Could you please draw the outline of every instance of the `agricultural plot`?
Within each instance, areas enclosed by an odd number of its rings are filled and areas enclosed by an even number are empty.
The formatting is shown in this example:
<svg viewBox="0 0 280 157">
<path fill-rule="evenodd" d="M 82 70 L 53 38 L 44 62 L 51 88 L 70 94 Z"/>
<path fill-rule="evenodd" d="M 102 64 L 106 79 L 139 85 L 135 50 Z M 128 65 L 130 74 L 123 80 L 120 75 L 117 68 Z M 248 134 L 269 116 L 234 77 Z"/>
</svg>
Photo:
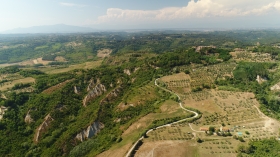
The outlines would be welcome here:
<svg viewBox="0 0 280 157">
<path fill-rule="evenodd" d="M 110 55 L 112 52 L 112 50 L 110 49 L 101 49 L 103 50 L 98 50 L 97 55 L 97 57 L 104 58 L 110 56 Z"/>
<path fill-rule="evenodd" d="M 198 148 L 195 146 L 198 144 L 188 141 L 181 141 L 169 140 L 164 140 L 166 141 L 145 142 L 143 144 L 139 149 L 134 156 L 137 157 L 168 157 L 172 156 L 181 157 L 198 157 Z"/>
<path fill-rule="evenodd" d="M 150 143 L 164 141 L 190 142 L 197 146 L 197 156 L 204 156 L 214 157 L 219 156 L 236 156 L 238 146 L 243 142 L 240 141 L 241 137 L 245 142 L 252 140 L 257 140 L 273 138 L 278 138 L 279 136 L 280 123 L 278 121 L 265 116 L 258 108 L 259 104 L 253 93 L 241 92 L 225 91 L 213 89 L 206 89 L 196 92 L 186 92 L 185 88 L 191 88 L 196 86 L 199 84 L 191 85 L 193 77 L 199 81 L 200 77 L 208 77 L 211 81 L 210 73 L 214 77 L 214 72 L 210 72 L 218 68 L 214 66 L 207 70 L 206 67 L 196 67 L 196 70 L 191 71 L 189 75 L 182 73 L 164 77 L 160 81 L 161 85 L 178 93 L 181 98 L 183 106 L 197 109 L 203 113 L 203 117 L 191 124 L 185 122 L 172 126 L 158 129 L 148 134 L 148 138 L 144 140 L 144 148 L 146 143 Z M 216 72 L 216 77 L 223 77 L 227 74 L 230 78 L 231 73 L 229 69 L 234 68 L 236 64 L 228 65 L 228 69 L 221 72 Z M 216 131 L 213 135 L 209 134 L 206 134 L 205 129 L 209 129 L 210 126 L 214 127 Z M 185 80 L 190 79 L 190 86 L 185 86 L 182 80 Z M 203 143 L 197 143 L 198 138 L 202 139 Z M 141 149 L 136 153 L 141 154 Z M 206 71 L 206 73 L 202 75 L 202 71 Z"/>
<path fill-rule="evenodd" d="M 64 66 L 52 67 L 48 66 L 40 68 L 37 69 L 48 74 L 54 74 L 66 72 L 76 69 L 88 69 L 95 68 L 101 65 L 102 61 L 103 60 L 99 60 L 97 61 L 87 62 L 79 64 L 72 65 L 68 66 Z"/>
<path fill-rule="evenodd" d="M 215 80 L 218 79 L 223 79 L 227 77 L 233 77 L 232 71 L 233 71 L 236 66 L 236 63 L 232 62 L 228 62 L 230 63 L 224 63 L 215 65 L 203 66 L 199 65 L 195 65 L 191 67 L 179 67 L 180 71 L 189 71 L 190 73 L 191 74 L 186 74 L 182 72 L 181 73 L 163 77 L 160 81 L 164 82 L 164 86 L 179 93 L 191 93 L 191 90 L 197 88 L 195 87 L 209 86 L 209 87 L 213 85 Z"/>
<path fill-rule="evenodd" d="M 274 58 L 273 60 L 270 54 L 268 53 L 256 53 L 245 51 L 237 51 L 229 53 L 232 55 L 234 60 L 238 61 L 242 61 L 257 62 L 275 62 Z"/>
<path fill-rule="evenodd" d="M 194 139 L 194 135 L 191 133 L 192 131 L 189 127 L 189 126 L 185 124 L 183 125 L 174 125 L 170 127 L 166 127 L 158 129 L 148 134 L 149 138 L 148 137 L 147 141 L 151 141 L 168 140 L 190 140 Z"/>
<path fill-rule="evenodd" d="M 236 157 L 237 149 L 237 147 L 239 143 L 237 140 L 231 139 L 227 139 L 225 140 L 218 140 L 206 141 L 202 143 L 198 144 L 198 149 L 200 156 L 216 157 L 219 156 Z"/>
<path fill-rule="evenodd" d="M 257 110 L 255 106 L 258 106 L 258 102 L 254 99 L 254 95 L 250 93 L 235 92 L 223 91 L 207 90 L 209 91 L 204 91 L 183 95 L 185 105 L 201 110 L 202 112 L 206 112 L 205 116 L 201 119 L 196 122 L 199 125 L 220 124 L 224 123 L 228 124 L 242 122 L 250 120 L 256 120 L 260 118 L 259 112 Z"/>
<path fill-rule="evenodd" d="M 34 83 L 35 81 L 35 79 L 31 77 L 24 78 L 24 77 L 18 74 L 5 74 L 0 76 L 0 91 L 5 91 L 11 88 L 16 84 L 23 83 L 23 84 L 26 83 Z M 14 91 L 18 93 L 19 92 L 28 92 L 33 91 L 33 88 L 25 88 L 20 90 Z"/>
</svg>

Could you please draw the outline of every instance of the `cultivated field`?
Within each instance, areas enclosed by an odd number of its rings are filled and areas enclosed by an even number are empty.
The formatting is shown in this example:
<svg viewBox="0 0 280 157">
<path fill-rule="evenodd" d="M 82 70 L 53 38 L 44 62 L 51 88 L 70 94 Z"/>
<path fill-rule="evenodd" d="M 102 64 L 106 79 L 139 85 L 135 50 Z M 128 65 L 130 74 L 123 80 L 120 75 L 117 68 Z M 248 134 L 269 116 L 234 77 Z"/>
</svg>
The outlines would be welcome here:
<svg viewBox="0 0 280 157">
<path fill-rule="evenodd" d="M 95 68 L 101 65 L 102 61 L 103 60 L 99 60 L 97 61 L 87 62 L 79 64 L 72 65 L 66 66 L 50 67 L 50 66 L 38 68 L 38 70 L 42 71 L 48 74 L 53 74 L 66 72 L 76 69 L 88 69 Z"/>
<path fill-rule="evenodd" d="M 98 52 L 97 56 L 101 58 L 106 58 L 104 57 L 110 56 L 110 55 L 112 52 L 112 50 L 110 49 L 101 49 L 103 50 L 98 50 Z"/>
<path fill-rule="evenodd" d="M 233 77 L 233 73 L 232 72 L 236 66 L 236 63 L 232 62 L 229 63 L 225 63 L 214 65 L 205 66 L 199 65 L 194 65 L 186 67 L 182 66 L 183 67 L 177 67 L 181 70 L 179 71 L 184 71 L 188 70 L 191 74 L 186 74 L 183 72 L 169 76 L 162 77 L 159 81 L 163 82 L 165 87 L 178 93 L 185 94 L 190 94 L 192 89 L 194 89 L 198 87 L 206 86 L 211 87 L 214 83 L 215 79 L 224 79 L 227 77 Z"/>
<path fill-rule="evenodd" d="M 0 76 L 0 82 L 4 80 L 7 80 L 7 82 L 4 82 L 0 83 L 0 91 L 5 91 L 11 88 L 16 84 L 23 83 L 23 84 L 26 83 L 34 83 L 35 81 L 35 79 L 31 77 L 24 78 L 24 77 L 18 74 L 5 74 Z M 27 88 L 26 90 L 28 91 L 32 89 Z"/>
<path fill-rule="evenodd" d="M 237 148 L 242 142 L 236 139 L 237 137 L 244 139 L 245 143 L 251 140 L 256 140 L 272 138 L 278 138 L 279 134 L 280 123 L 276 120 L 270 118 L 266 116 L 258 110 L 259 104 L 252 93 L 242 92 L 225 91 L 214 89 L 206 89 L 196 92 L 187 92 L 191 87 L 193 72 L 188 75 L 182 73 L 164 77 L 159 80 L 163 86 L 176 92 L 180 95 L 184 107 L 189 107 L 197 109 L 203 113 L 202 118 L 190 124 L 185 122 L 168 127 L 158 129 L 148 134 L 148 138 L 144 139 L 141 147 L 136 152 L 135 156 L 162 156 L 165 152 L 170 152 L 174 153 L 178 156 L 186 156 L 193 153 L 182 151 L 179 146 L 173 147 L 173 145 L 178 145 L 181 143 L 189 144 L 189 146 L 185 146 L 185 149 L 195 150 L 195 156 L 207 156 L 211 157 L 220 156 L 236 156 Z M 211 134 L 205 132 L 210 126 L 216 128 L 217 133 Z M 158 148 L 160 144 L 164 145 L 167 141 L 173 141 L 172 145 L 161 146 L 165 149 Z M 198 138 L 203 139 L 202 143 L 195 142 Z M 198 76 L 203 76 L 202 70 L 198 70 L 201 72 L 196 74 Z M 186 85 L 186 80 L 189 80 L 190 85 Z M 229 131 L 231 135 L 223 136 Z M 209 80 L 213 80 L 213 74 L 211 79 L 210 75 Z M 176 152 L 180 152 L 180 154 L 176 154 Z M 197 76 L 196 79 L 200 80 Z"/>
<path fill-rule="evenodd" d="M 42 60 L 42 56 L 41 58 L 37 58 L 24 61 L 15 63 L 12 63 L 0 64 L 0 68 L 6 67 L 9 66 L 17 65 L 24 66 L 32 66 L 36 64 L 42 64 L 46 66 L 49 63 L 54 61 L 46 61 Z M 57 56 L 55 59 L 55 61 L 62 62 L 66 62 L 66 59 L 65 58 L 61 56 Z"/>
<path fill-rule="evenodd" d="M 254 53 L 249 51 L 243 50 L 238 50 L 230 53 L 233 57 L 233 59 L 237 61 L 241 61 L 258 62 L 275 62 L 274 58 L 273 60 L 270 54 L 268 53 Z"/>
</svg>

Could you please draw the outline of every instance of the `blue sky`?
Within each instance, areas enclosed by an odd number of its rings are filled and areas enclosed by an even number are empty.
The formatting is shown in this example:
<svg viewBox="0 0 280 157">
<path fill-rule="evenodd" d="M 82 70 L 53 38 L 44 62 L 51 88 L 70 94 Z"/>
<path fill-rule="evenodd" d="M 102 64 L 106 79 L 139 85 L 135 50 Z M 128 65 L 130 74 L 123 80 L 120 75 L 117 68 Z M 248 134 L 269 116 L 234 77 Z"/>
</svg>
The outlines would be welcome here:
<svg viewBox="0 0 280 157">
<path fill-rule="evenodd" d="M 62 1 L 56 0 L 0 0 L 0 31 L 8 30 L 21 27 L 27 27 L 43 25 L 63 24 L 90 27 L 98 29 L 135 29 L 178 28 L 245 28 L 268 27 L 280 27 L 280 0 L 140 0 L 67 0 Z"/>
</svg>

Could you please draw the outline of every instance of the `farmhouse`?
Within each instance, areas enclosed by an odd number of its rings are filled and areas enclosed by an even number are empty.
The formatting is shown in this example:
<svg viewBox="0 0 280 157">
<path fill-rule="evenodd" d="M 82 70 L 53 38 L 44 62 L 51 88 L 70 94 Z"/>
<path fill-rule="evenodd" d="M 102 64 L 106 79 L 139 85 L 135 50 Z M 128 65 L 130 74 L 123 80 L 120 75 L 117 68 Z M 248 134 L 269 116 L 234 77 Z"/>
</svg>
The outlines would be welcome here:
<svg viewBox="0 0 280 157">
<path fill-rule="evenodd" d="M 226 132 L 230 131 L 230 129 L 226 127 L 223 127 L 221 130 L 221 131 Z"/>
<path fill-rule="evenodd" d="M 209 128 L 206 128 L 202 127 L 201 126 L 200 131 L 209 131 Z"/>
</svg>

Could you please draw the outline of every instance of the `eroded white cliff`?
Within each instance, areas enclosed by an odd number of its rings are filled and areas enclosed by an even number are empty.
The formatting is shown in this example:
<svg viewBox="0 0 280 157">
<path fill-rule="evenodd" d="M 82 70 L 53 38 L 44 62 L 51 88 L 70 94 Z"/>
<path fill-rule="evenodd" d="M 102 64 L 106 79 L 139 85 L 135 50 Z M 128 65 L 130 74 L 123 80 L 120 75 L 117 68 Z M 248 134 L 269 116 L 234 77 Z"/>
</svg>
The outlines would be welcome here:
<svg viewBox="0 0 280 157">
<path fill-rule="evenodd" d="M 105 86 L 101 84 L 97 84 L 92 90 L 90 90 L 83 100 L 83 106 L 85 106 L 86 108 L 87 103 L 92 100 L 101 95 L 105 92 L 106 92 L 106 90 Z"/>
<path fill-rule="evenodd" d="M 51 114 L 48 114 L 44 119 L 43 123 L 37 128 L 34 136 L 34 142 L 37 143 L 38 143 L 40 136 L 41 138 L 42 133 L 46 132 L 49 127 L 51 123 L 54 119 L 49 115 Z"/>
<path fill-rule="evenodd" d="M 104 126 L 101 122 L 97 121 L 96 121 L 91 125 L 87 127 L 88 128 L 82 131 L 76 135 L 76 139 L 80 141 L 83 141 L 94 136 L 98 133 L 99 133 L 102 128 L 104 128 Z"/>
</svg>

